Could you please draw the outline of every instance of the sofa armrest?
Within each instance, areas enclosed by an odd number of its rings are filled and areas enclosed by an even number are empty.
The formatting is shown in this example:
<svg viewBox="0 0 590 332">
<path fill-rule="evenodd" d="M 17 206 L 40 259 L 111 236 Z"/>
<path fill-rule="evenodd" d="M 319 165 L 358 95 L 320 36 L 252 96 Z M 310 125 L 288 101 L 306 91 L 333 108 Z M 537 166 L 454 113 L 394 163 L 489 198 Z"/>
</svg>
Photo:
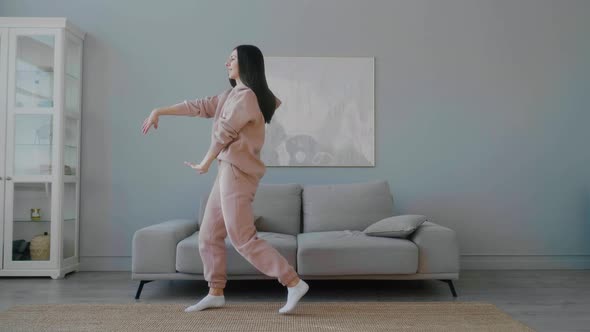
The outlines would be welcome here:
<svg viewBox="0 0 590 332">
<path fill-rule="evenodd" d="M 459 249 L 455 231 L 449 228 L 427 221 L 422 224 L 408 239 L 412 241 L 419 247 L 419 258 L 418 273 L 458 273 L 460 269 L 459 264 Z"/>
<path fill-rule="evenodd" d="M 174 219 L 143 228 L 135 232 L 133 237 L 132 254 L 132 273 L 176 273 L 176 248 L 178 243 L 198 230 L 198 226 L 197 221 L 185 219 Z"/>
</svg>

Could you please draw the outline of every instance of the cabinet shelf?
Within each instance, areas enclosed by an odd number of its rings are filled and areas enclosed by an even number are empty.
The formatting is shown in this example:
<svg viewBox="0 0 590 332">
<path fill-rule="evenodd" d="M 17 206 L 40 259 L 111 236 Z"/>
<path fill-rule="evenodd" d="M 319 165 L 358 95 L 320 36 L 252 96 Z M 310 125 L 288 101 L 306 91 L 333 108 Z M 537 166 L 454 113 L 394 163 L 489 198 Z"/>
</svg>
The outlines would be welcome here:
<svg viewBox="0 0 590 332">
<path fill-rule="evenodd" d="M 17 93 L 23 95 L 31 97 L 33 97 L 45 100 L 52 101 L 52 96 L 47 96 L 41 95 L 37 93 L 27 90 L 23 88 L 17 87 L 16 89 Z M 51 103 L 51 107 L 53 104 L 54 103 Z"/>
<path fill-rule="evenodd" d="M 46 143 L 48 144 L 32 143 L 18 143 L 14 145 L 17 146 L 25 146 L 32 147 L 30 146 L 47 147 L 52 147 L 53 145 L 54 144 Z M 72 145 L 64 145 L 64 147 L 69 148 L 76 149 L 79 147 Z"/>
<path fill-rule="evenodd" d="M 14 220 L 14 222 L 18 222 L 21 223 L 25 222 L 30 223 L 43 223 L 52 222 L 49 220 L 37 220 L 39 221 L 31 220 Z"/>
<path fill-rule="evenodd" d="M 45 67 L 37 66 L 38 69 L 35 70 L 31 69 L 22 69 L 15 71 L 18 73 L 49 73 L 53 74 L 53 72 L 54 72 L 52 67 Z"/>
<path fill-rule="evenodd" d="M 51 220 L 18 220 L 14 220 L 14 222 L 25 223 L 44 223 L 51 222 Z M 64 221 L 68 221 L 69 222 L 74 221 L 77 219 L 75 218 L 65 218 Z"/>
</svg>

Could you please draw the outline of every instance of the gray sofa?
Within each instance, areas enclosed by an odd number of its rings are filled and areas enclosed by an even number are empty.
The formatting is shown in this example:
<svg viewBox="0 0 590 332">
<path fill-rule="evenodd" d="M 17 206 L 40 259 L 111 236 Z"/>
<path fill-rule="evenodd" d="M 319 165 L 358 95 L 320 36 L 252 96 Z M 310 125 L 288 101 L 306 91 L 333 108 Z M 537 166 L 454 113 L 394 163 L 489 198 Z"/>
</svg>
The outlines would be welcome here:
<svg viewBox="0 0 590 332">
<path fill-rule="evenodd" d="M 390 238 L 369 236 L 362 232 L 368 226 L 384 218 L 393 216 L 393 200 L 388 183 L 384 180 L 366 183 L 338 184 L 332 185 L 260 184 L 253 203 L 254 214 L 261 217 L 257 223 L 258 237 L 266 240 L 282 254 L 296 269 L 303 279 L 389 279 L 393 280 L 428 279 L 441 280 L 448 284 L 453 295 L 457 296 L 453 283 L 459 276 L 459 252 L 455 231 L 436 224 L 430 220 L 425 222 L 407 238 Z M 204 280 L 203 267 L 198 248 L 198 234 L 208 195 L 204 194 L 201 200 L 199 214 L 196 220 L 175 219 L 140 229 L 133 235 L 132 260 L 132 279 L 140 282 L 135 298 L 138 299 L 145 283 L 156 280 L 170 280 L 183 279 Z M 271 279 L 257 270 L 234 249 L 230 241 L 226 238 L 228 280 L 253 279 Z"/>
</svg>

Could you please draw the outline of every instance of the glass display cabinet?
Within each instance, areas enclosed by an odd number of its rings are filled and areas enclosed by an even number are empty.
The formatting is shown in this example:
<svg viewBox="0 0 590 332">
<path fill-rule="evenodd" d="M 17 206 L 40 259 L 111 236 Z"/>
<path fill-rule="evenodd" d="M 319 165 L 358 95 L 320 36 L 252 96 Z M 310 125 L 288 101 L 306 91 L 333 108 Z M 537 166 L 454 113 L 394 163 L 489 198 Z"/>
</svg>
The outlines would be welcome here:
<svg viewBox="0 0 590 332">
<path fill-rule="evenodd" d="M 64 18 L 26 18 L 0 17 L 0 229 L 1 253 L 0 276 L 48 276 L 54 279 L 62 279 L 67 273 L 79 270 L 79 224 L 81 101 L 82 57 L 84 33 Z"/>
</svg>

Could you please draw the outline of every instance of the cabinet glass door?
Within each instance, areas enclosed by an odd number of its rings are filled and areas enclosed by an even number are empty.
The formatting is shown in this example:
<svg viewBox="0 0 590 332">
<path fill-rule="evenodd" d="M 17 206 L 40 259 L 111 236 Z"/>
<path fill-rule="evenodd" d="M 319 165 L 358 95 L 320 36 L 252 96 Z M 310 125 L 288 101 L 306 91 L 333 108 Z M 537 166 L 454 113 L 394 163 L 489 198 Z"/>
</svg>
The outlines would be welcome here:
<svg viewBox="0 0 590 332">
<path fill-rule="evenodd" d="M 77 205 L 77 183 L 71 182 L 69 183 L 64 183 L 63 209 L 62 211 L 63 215 L 62 232 L 63 245 L 62 249 L 63 255 L 62 259 L 67 259 L 78 255 L 77 250 L 77 241 L 78 225 L 77 218 L 78 214 Z"/>
<path fill-rule="evenodd" d="M 77 118 L 73 118 L 68 115 L 65 119 L 64 147 L 64 174 L 66 177 L 71 176 L 76 176 L 78 173 L 78 160 L 79 152 L 78 148 L 79 138 L 79 121 Z"/>
<path fill-rule="evenodd" d="M 8 29 L 0 29 L 0 239 L 4 239 L 4 228 L 2 222 L 4 216 L 5 188 L 6 179 L 5 168 L 5 163 L 6 159 L 5 148 L 6 144 L 5 139 L 7 113 L 6 104 L 7 106 L 6 95 L 8 64 Z M 0 270 L 3 266 L 4 248 L 0 245 Z"/>
<path fill-rule="evenodd" d="M 8 49 L 8 79 L 6 154 L 6 174 L 15 177 L 15 181 L 50 181 L 54 166 L 58 164 L 56 159 L 58 150 L 54 144 L 58 136 L 54 137 L 54 132 L 59 129 L 59 113 L 54 111 L 60 109 L 62 104 L 56 96 L 60 95 L 61 89 L 57 83 L 62 78 L 63 68 L 57 65 L 63 56 L 62 45 L 62 34 L 57 29 L 9 28 L 10 43 Z"/>
<path fill-rule="evenodd" d="M 24 182 L 6 181 L 7 203 L 10 203 L 5 212 L 5 243 L 7 244 L 4 258 L 7 263 L 5 267 L 12 268 L 17 267 L 21 268 L 38 267 L 49 264 L 51 255 L 52 217 L 52 187 L 51 182 Z"/>
<path fill-rule="evenodd" d="M 9 166 L 10 173 L 16 176 L 47 175 L 51 175 L 53 166 L 53 129 L 54 127 L 52 115 L 33 114 L 13 114 L 14 124 L 14 131 L 8 139 L 8 143 L 13 142 L 13 154 L 8 153 L 9 161 L 12 156 L 14 161 Z"/>
<path fill-rule="evenodd" d="M 59 29 L 11 28 L 8 33 L 9 42 L 8 55 L 8 71 L 6 107 L 5 163 L 4 238 L 4 267 L 8 269 L 22 269 L 55 268 L 57 239 L 52 236 L 57 231 L 58 221 L 52 214 L 56 212 L 55 201 L 52 192 L 60 192 L 52 188 L 57 170 L 59 148 L 56 144 L 60 135 L 55 135 L 60 128 L 59 114 L 61 89 L 59 83 L 63 76 L 63 66 L 59 60 L 63 58 L 62 45 L 62 35 Z"/>
<path fill-rule="evenodd" d="M 66 263 L 66 265 L 77 263 L 78 251 L 79 215 L 78 207 L 79 193 L 79 145 L 80 141 L 81 79 L 82 41 L 77 37 L 67 31 L 65 41 L 66 41 L 65 62 L 65 110 L 64 133 L 64 171 L 62 218 L 62 258 Z"/>
<path fill-rule="evenodd" d="M 55 97 L 54 89 L 55 83 L 55 79 L 54 74 L 56 58 L 55 54 L 56 44 L 56 34 L 38 33 L 31 31 L 20 31 L 15 29 L 13 39 L 15 47 L 10 50 L 15 53 L 11 60 L 15 61 L 13 66 L 14 70 L 12 83 L 13 87 L 10 98 L 12 102 L 11 106 L 17 108 L 26 108 L 45 109 L 54 107 Z"/>
<path fill-rule="evenodd" d="M 82 42 L 76 37 L 68 33 L 66 38 L 65 77 L 65 109 L 68 114 L 80 114 L 81 88 L 81 71 L 82 49 Z"/>
<path fill-rule="evenodd" d="M 79 118 L 72 114 L 66 113 L 64 130 L 64 181 L 62 214 L 63 218 L 62 227 L 62 251 L 64 260 L 69 258 L 78 257 L 78 245 L 77 241 L 79 229 L 78 211 L 79 183 L 78 167 L 79 153 L 79 137 L 80 133 L 79 122 Z"/>
</svg>

